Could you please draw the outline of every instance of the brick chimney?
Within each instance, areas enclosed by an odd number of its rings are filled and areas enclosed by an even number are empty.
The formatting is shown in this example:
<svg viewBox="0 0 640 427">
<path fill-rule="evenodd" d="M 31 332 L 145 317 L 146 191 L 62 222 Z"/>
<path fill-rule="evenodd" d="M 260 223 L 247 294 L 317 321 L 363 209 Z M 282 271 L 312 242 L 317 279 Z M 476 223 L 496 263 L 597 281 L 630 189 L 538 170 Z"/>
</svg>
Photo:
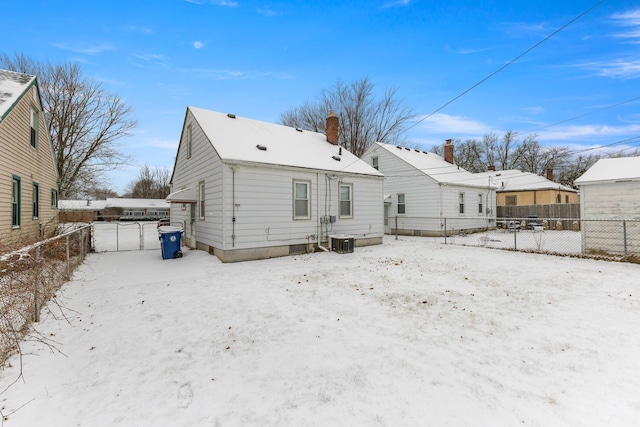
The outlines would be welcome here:
<svg viewBox="0 0 640 427">
<path fill-rule="evenodd" d="M 451 139 L 447 139 L 444 148 L 444 157 L 445 161 L 450 162 L 448 163 L 454 164 L 454 146 Z"/>
<path fill-rule="evenodd" d="M 339 120 L 332 109 L 329 115 L 326 120 L 326 138 L 328 142 L 334 145 L 338 145 L 339 139 Z"/>
<path fill-rule="evenodd" d="M 547 167 L 546 170 L 546 178 L 551 181 L 553 181 L 554 176 L 553 175 L 553 168 L 549 167 Z"/>
</svg>

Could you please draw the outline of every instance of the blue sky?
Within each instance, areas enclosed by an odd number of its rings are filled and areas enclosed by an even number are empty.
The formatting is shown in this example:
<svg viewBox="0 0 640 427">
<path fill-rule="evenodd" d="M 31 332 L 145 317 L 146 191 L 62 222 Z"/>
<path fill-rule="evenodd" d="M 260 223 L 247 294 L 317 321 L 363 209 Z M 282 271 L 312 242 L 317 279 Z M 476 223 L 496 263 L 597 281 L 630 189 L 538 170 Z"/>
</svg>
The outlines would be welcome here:
<svg viewBox="0 0 640 427">
<path fill-rule="evenodd" d="M 10 54 L 15 52 L 51 62 L 78 61 L 87 75 L 102 81 L 105 89 L 118 94 L 133 110 L 133 117 L 140 122 L 133 135 L 120 141 L 124 152 L 135 158 L 135 165 L 112 175 L 112 186 L 122 192 L 142 164 L 172 168 L 186 107 L 190 105 L 276 123 L 281 112 L 310 100 L 339 80 L 348 83 L 368 76 L 380 92 L 386 87 L 398 87 L 398 96 L 421 117 L 429 115 L 593 6 L 593 10 L 473 90 L 407 131 L 409 141 L 427 149 L 449 138 L 480 138 L 491 131 L 500 135 L 510 128 L 524 136 L 535 129 L 540 144 L 585 149 L 610 144 L 619 149 L 640 145 L 640 139 L 618 143 L 640 135 L 640 5 L 635 1 L 575 1 L 379 0 L 363 2 L 319 1 L 167 0 L 149 1 L 35 0 L 26 7 L 19 2 L 3 2 L 0 51 Z M 546 126 L 582 115 L 583 117 L 552 126 Z"/>
</svg>

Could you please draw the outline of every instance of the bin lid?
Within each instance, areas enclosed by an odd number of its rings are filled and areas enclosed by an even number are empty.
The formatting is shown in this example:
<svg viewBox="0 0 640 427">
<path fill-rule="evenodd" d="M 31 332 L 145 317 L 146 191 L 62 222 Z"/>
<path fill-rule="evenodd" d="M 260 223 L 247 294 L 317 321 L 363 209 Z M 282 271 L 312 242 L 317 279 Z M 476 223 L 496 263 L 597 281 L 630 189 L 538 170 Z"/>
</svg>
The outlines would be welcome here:
<svg viewBox="0 0 640 427">
<path fill-rule="evenodd" d="M 166 226 L 161 226 L 157 229 L 160 234 L 178 232 L 183 232 L 183 231 L 182 227 L 176 226 L 164 225 Z"/>
</svg>

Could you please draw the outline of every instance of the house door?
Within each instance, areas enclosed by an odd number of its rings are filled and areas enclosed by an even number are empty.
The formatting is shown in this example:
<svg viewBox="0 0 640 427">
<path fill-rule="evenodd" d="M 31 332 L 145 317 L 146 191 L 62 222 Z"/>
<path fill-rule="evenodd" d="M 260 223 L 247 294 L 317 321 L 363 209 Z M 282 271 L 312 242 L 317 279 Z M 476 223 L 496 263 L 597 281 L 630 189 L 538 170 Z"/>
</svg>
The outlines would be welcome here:
<svg viewBox="0 0 640 427">
<path fill-rule="evenodd" d="M 189 243 L 189 247 L 196 248 L 196 215 L 197 205 L 194 203 L 190 203 L 190 217 L 188 225 L 188 229 L 186 231 L 186 237 Z"/>
<path fill-rule="evenodd" d="M 384 206 L 384 233 L 387 234 L 391 234 L 391 229 L 389 221 L 389 213 L 391 204 L 385 203 Z"/>
</svg>

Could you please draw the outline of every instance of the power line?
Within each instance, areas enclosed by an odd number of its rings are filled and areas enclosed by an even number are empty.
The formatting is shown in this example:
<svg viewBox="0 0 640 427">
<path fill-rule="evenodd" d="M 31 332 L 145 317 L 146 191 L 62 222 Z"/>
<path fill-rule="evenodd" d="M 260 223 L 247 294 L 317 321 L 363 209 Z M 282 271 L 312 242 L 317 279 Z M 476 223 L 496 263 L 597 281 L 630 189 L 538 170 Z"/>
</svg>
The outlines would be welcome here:
<svg viewBox="0 0 640 427">
<path fill-rule="evenodd" d="M 576 21 L 604 2 L 606 0 L 601 0 L 567 23 L 519 55 L 469 88 L 464 91 L 429 114 L 422 118 L 406 129 L 402 132 L 406 132 L 443 109 L 494 76 L 545 42 Z"/>
<path fill-rule="evenodd" d="M 593 114 L 625 104 L 633 101 L 640 100 L 640 96 L 614 104 L 580 115 L 570 118 L 566 119 L 550 124 L 528 131 L 522 132 L 524 134 L 528 134 L 536 132 L 540 130 L 544 129 L 561 124 L 571 121 Z"/>
</svg>

